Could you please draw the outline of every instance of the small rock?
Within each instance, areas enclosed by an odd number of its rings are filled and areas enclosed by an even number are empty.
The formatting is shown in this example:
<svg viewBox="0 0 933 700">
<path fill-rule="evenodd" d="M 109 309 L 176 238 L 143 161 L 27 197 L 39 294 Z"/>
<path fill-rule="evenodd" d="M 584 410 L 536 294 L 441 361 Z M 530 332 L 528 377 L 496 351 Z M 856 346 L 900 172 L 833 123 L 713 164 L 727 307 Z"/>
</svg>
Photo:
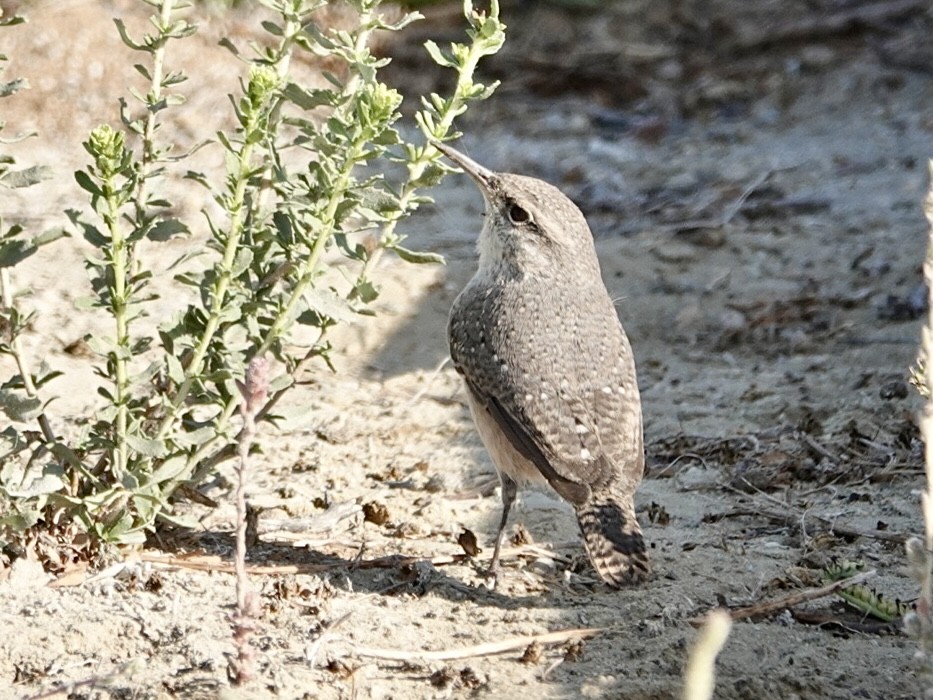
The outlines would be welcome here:
<svg viewBox="0 0 933 700">
<path fill-rule="evenodd" d="M 816 70 L 828 67 L 833 63 L 836 57 L 836 53 L 830 47 L 823 45 L 816 44 L 804 47 L 801 52 L 799 58 L 800 64 L 803 69 Z"/>
<path fill-rule="evenodd" d="M 748 323 L 745 314 L 735 309 L 724 309 L 719 316 L 719 321 L 720 331 L 734 333 L 748 330 Z"/>
<path fill-rule="evenodd" d="M 885 382 L 880 389 L 879 394 L 882 399 L 887 400 L 901 400 L 907 398 L 909 394 L 909 389 L 907 383 L 900 379 Z"/>
<path fill-rule="evenodd" d="M 916 287 L 906 295 L 902 296 L 888 294 L 876 308 L 877 317 L 882 320 L 898 322 L 902 321 L 915 320 L 927 311 L 927 294 L 925 285 L 921 284 Z"/>
<path fill-rule="evenodd" d="M 666 186 L 668 189 L 680 192 L 695 191 L 699 186 L 699 179 L 695 173 L 689 172 L 683 172 L 673 176 L 667 181 Z"/>
<path fill-rule="evenodd" d="M 388 509 L 384 504 L 376 502 L 368 502 L 363 505 L 364 520 L 380 526 L 388 522 L 390 518 Z"/>
<path fill-rule="evenodd" d="M 707 469 L 697 466 L 692 466 L 680 472 L 675 478 L 681 490 L 688 491 L 712 489 L 718 487 L 718 476 L 716 471 Z"/>
<path fill-rule="evenodd" d="M 475 533 L 468 529 L 465 529 L 458 537 L 458 542 L 466 555 L 470 557 L 476 557 L 483 551 L 478 545 L 477 539 Z"/>
<path fill-rule="evenodd" d="M 693 246 L 685 243 L 672 242 L 665 242 L 652 248 L 651 252 L 655 257 L 663 262 L 670 263 L 682 263 L 691 262 L 696 259 L 696 252 Z"/>
</svg>

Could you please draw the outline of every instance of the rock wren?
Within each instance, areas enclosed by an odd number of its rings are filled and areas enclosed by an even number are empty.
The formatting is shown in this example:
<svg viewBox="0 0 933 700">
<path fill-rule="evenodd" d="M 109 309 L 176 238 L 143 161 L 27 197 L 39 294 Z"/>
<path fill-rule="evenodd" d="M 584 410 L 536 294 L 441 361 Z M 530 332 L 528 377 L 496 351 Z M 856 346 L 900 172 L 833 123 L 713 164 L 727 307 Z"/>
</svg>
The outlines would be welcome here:
<svg viewBox="0 0 933 700">
<path fill-rule="evenodd" d="M 485 199 L 485 221 L 478 240 L 479 269 L 451 306 L 448 328 L 449 351 L 457 371 L 464 377 L 470 409 L 479 434 L 500 474 L 503 508 L 489 572 L 496 573 L 503 534 L 519 483 L 545 482 L 574 506 L 588 556 L 599 577 L 613 587 L 644 580 L 650 573 L 649 557 L 635 513 L 633 496 L 644 471 L 642 412 L 632 351 L 602 278 L 591 232 L 581 211 L 558 189 L 536 178 L 493 172 L 445 144 L 433 144 L 474 180 Z"/>
</svg>

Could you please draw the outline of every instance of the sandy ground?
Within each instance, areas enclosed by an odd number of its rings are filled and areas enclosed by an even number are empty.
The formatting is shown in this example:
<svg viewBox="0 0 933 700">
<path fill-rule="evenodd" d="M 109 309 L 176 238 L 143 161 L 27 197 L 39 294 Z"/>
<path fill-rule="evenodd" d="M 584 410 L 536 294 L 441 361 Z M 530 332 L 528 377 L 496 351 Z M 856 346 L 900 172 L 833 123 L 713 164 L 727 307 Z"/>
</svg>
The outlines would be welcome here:
<svg viewBox="0 0 933 700">
<path fill-rule="evenodd" d="M 540 176 L 566 189 L 592 221 L 605 279 L 637 354 L 650 468 L 636 501 L 657 574 L 645 586 L 613 592 L 598 584 L 585 561 L 571 510 L 550 492 L 524 492 L 514 519 L 501 582 L 491 591 L 481 573 L 500 508 L 494 472 L 471 424 L 458 378 L 444 361 L 446 310 L 472 272 L 482 202 L 465 177 L 452 177 L 435 194 L 437 201 L 407 226 L 412 244 L 444 253 L 447 267 L 415 267 L 385 259 L 378 318 L 340 331 L 337 375 L 318 367 L 291 397 L 282 430 L 265 429 L 251 501 L 264 509 L 252 562 L 268 568 L 251 579 L 261 593 L 262 615 L 256 634 L 258 678 L 246 689 L 230 690 L 226 678 L 234 579 L 225 573 L 159 565 L 159 548 L 194 563 L 229 561 L 233 512 L 228 468 L 204 490 L 220 507 L 180 506 L 203 522 L 197 533 L 165 534 L 118 573 L 56 588 L 36 564 L 20 559 L 0 582 L 0 698 L 19 698 L 70 686 L 72 698 L 264 697 L 303 698 L 675 698 L 694 629 L 688 620 L 718 605 L 745 606 L 821 585 L 825 567 L 845 560 L 877 572 L 869 584 L 886 598 L 913 599 L 916 586 L 904 572 L 903 535 L 921 530 L 916 491 L 922 484 L 916 393 L 907 383 L 925 303 L 919 271 L 927 236 L 922 207 L 933 134 L 931 65 L 909 52 L 930 36 L 930 16 L 915 11 L 793 34 L 787 25 L 860 7 L 858 3 L 825 3 L 822 14 L 798 4 L 747 3 L 734 15 L 723 2 L 702 21 L 691 3 L 622 3 L 600 17 L 549 6 L 508 6 L 516 31 L 508 51 L 489 67 L 506 85 L 463 124 L 465 149 L 490 167 Z M 34 90 L 3 103 L 14 129 L 38 128 L 42 137 L 16 148 L 22 161 L 53 164 L 56 178 L 40 187 L 4 195 L 4 218 L 38 228 L 62 222 L 60 211 L 81 201 L 70 172 L 82 162 L 80 139 L 98 120 L 109 119 L 132 69 L 104 58 L 122 51 L 108 18 L 128 3 L 38 3 L 3 48 L 14 60 L 8 75 L 29 75 Z M 719 661 L 718 698 L 909 698 L 921 691 L 912 660 L 915 644 L 898 630 L 825 596 L 781 613 L 737 623 Z M 82 243 L 70 239 L 22 268 L 40 313 L 30 351 L 70 374 L 53 385 L 61 430 L 93 401 L 91 359 L 65 353 L 96 321 L 74 313 L 70 302 L 87 292 Z M 215 68 L 190 84 L 192 109 L 177 127 L 181 142 L 194 142 L 229 119 L 223 91 L 235 89 L 218 36 L 246 36 L 244 15 L 211 16 L 178 59 Z M 428 76 L 409 72 L 420 34 L 398 47 L 397 77 L 418 89 Z M 579 628 L 601 628 L 591 639 L 528 647 L 532 635 Z M 466 561 L 456 539 L 465 528 L 476 533 L 485 552 Z M 197 218 L 198 196 L 175 185 L 181 214 Z M 499 655 L 475 655 L 475 644 L 521 640 Z M 416 31 L 451 32 L 445 13 Z M 216 168 L 220 151 L 205 149 L 197 156 Z M 557 54 L 565 60 L 564 74 L 546 63 Z M 166 261 L 190 240 L 168 244 Z M 704 37 L 713 30 L 728 38 L 720 45 Z M 444 660 L 424 653 L 461 651 Z"/>
</svg>

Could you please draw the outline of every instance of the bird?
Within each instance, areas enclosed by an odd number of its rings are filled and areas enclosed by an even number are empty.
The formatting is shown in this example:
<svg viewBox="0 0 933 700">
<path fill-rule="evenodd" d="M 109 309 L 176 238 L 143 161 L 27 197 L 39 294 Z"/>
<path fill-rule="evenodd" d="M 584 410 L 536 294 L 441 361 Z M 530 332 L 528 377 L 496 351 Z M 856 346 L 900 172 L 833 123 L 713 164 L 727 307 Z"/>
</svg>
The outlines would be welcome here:
<svg viewBox="0 0 933 700">
<path fill-rule="evenodd" d="M 602 277 L 592 234 L 582 211 L 556 187 L 533 177 L 492 171 L 445 143 L 433 144 L 476 183 L 485 201 L 484 222 L 477 241 L 477 271 L 452 303 L 447 331 L 451 360 L 464 381 L 470 410 L 478 433 L 497 470 L 501 485 L 502 512 L 488 574 L 498 578 L 502 539 L 519 486 L 544 482 L 574 507 L 587 556 L 600 579 L 614 589 L 648 580 L 652 565 L 635 512 L 634 495 L 643 475 L 645 462 L 642 411 L 633 352 Z"/>
</svg>

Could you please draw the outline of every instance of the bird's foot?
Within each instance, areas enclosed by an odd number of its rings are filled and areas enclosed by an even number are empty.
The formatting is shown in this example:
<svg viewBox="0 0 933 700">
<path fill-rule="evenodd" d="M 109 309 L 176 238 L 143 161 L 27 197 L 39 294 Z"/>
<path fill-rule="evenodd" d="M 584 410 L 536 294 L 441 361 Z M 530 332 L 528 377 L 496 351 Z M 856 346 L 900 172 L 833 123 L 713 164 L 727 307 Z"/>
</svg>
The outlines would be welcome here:
<svg viewBox="0 0 933 700">
<path fill-rule="evenodd" d="M 488 567 L 487 567 L 483 573 L 487 586 L 491 590 L 495 590 L 500 580 L 501 570 L 497 562 L 495 562 Z"/>
</svg>

